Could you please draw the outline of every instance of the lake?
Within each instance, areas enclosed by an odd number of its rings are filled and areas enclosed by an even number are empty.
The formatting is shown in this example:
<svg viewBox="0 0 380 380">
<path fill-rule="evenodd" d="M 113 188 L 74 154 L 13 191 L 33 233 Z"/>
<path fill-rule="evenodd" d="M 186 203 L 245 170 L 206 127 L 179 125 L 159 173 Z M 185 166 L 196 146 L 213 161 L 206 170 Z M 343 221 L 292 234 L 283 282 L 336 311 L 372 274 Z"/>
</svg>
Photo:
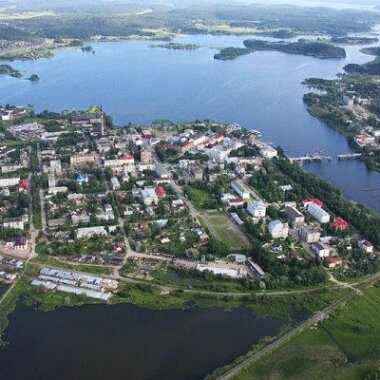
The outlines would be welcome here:
<svg viewBox="0 0 380 380">
<path fill-rule="evenodd" d="M 373 58 L 359 52 L 361 46 L 346 46 L 347 58 L 323 60 L 297 55 L 291 55 L 278 52 L 259 52 L 226 62 L 212 59 L 217 47 L 242 46 L 243 36 L 222 36 L 198 35 L 179 38 L 179 42 L 200 44 L 202 48 L 192 51 L 179 51 L 148 47 L 156 42 L 140 41 L 128 41 L 101 43 L 91 43 L 97 54 L 84 53 L 79 49 L 68 49 L 56 51 L 53 58 L 34 61 L 17 61 L 10 63 L 26 76 L 37 73 L 41 79 L 38 83 L 4 76 L 0 78 L 0 103 L 32 104 L 38 112 L 45 109 L 58 111 L 65 110 L 84 109 L 93 104 L 103 105 L 106 112 L 113 116 L 116 123 L 125 124 L 129 122 L 150 124 L 152 120 L 165 118 L 175 121 L 184 121 L 209 118 L 227 122 L 236 122 L 247 128 L 261 130 L 264 139 L 284 148 L 290 156 L 307 154 L 321 149 L 335 158 L 329 163 L 307 165 L 306 169 L 331 181 L 342 189 L 347 198 L 360 201 L 380 212 L 380 174 L 367 171 L 366 166 L 360 161 L 337 162 L 336 155 L 352 151 L 345 138 L 308 114 L 302 99 L 304 93 L 308 91 L 301 83 L 305 78 L 314 77 L 333 78 L 349 62 L 363 63 Z"/>
<path fill-rule="evenodd" d="M 139 308 L 130 304 L 123 304 L 110 306 L 100 305 L 58 309 L 53 312 L 43 312 L 24 306 L 20 300 L 15 311 L 10 317 L 10 322 L 3 339 L 11 343 L 0 351 L 0 371 L 2 380 L 88 379 L 97 380 L 127 379 L 131 380 L 156 379 L 174 380 L 199 379 L 203 378 L 215 368 L 225 365 L 246 352 L 263 337 L 277 334 L 286 322 L 274 317 L 256 318 L 250 310 L 242 307 L 229 312 L 218 308 L 160 311 Z"/>
</svg>

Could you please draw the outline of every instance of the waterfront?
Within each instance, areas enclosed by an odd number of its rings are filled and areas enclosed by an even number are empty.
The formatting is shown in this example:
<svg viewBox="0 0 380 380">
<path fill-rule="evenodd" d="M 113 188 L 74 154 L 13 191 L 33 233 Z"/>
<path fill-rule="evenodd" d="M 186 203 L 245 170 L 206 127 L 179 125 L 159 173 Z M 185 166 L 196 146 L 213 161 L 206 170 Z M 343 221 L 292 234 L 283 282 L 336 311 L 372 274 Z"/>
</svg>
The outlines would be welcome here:
<svg viewBox="0 0 380 380">
<path fill-rule="evenodd" d="M 323 148 L 328 155 L 335 156 L 352 150 L 344 137 L 309 115 L 301 97 L 307 90 L 301 83 L 305 78 L 314 77 L 333 78 L 349 62 L 364 63 L 372 57 L 359 53 L 361 46 L 346 46 L 347 59 L 322 60 L 309 57 L 272 52 L 259 52 L 227 62 L 214 60 L 215 47 L 238 46 L 245 40 L 242 36 L 216 36 L 203 35 L 180 38 L 181 42 L 201 45 L 200 50 L 184 51 L 148 48 L 153 42 L 143 41 L 129 41 L 102 43 L 91 43 L 95 51 L 95 55 L 72 49 L 56 51 L 54 58 L 34 61 L 15 61 L 10 64 L 27 76 L 36 73 L 42 79 L 37 83 L 4 76 L 0 78 L 0 103 L 33 104 L 37 111 L 47 110 L 82 109 L 92 104 L 101 104 L 108 113 L 113 116 L 116 123 L 124 124 L 129 122 L 148 123 L 155 119 L 167 118 L 176 121 L 210 118 L 223 121 L 240 123 L 244 127 L 260 130 L 265 140 L 284 147 L 289 155 L 303 155 Z M 366 166 L 360 161 L 339 162 L 335 159 L 329 163 L 306 165 L 307 169 L 331 181 L 341 188 L 348 198 L 360 201 L 380 212 L 380 174 L 367 171 Z M 362 189 L 375 189 L 369 192 Z"/>
<path fill-rule="evenodd" d="M 0 368 L 2 380 L 65 379 L 69 378 L 84 379 L 118 379 L 122 378 L 135 379 L 201 379 L 215 368 L 228 363 L 238 356 L 248 351 L 261 337 L 277 334 L 285 322 L 277 318 L 256 318 L 249 309 L 243 308 L 227 311 L 217 308 L 161 311 L 144 309 L 128 304 L 110 306 L 98 305 L 70 308 L 61 308 L 53 312 L 41 312 L 25 306 L 19 301 L 15 311 L 10 317 L 10 323 L 3 338 L 11 343 L 0 351 Z"/>
</svg>

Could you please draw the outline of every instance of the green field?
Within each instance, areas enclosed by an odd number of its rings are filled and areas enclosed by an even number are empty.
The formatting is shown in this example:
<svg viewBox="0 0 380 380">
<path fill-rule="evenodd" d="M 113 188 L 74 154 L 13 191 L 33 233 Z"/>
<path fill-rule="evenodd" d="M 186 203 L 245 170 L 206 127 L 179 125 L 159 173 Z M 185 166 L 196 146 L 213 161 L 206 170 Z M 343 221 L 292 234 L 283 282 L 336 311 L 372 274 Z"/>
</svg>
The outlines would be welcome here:
<svg viewBox="0 0 380 380">
<path fill-rule="evenodd" d="M 290 341 L 279 349 L 242 370 L 234 379 L 244 380 L 249 379 L 357 379 L 378 379 L 375 374 L 380 375 L 380 287 L 370 287 L 364 291 L 363 295 L 357 297 L 347 304 L 343 305 L 321 324 L 304 332 Z"/>
<path fill-rule="evenodd" d="M 192 203 L 196 209 L 200 210 L 204 209 L 204 205 L 207 200 L 209 199 L 210 195 L 208 192 L 203 190 L 192 187 L 188 187 L 188 191 Z"/>
</svg>

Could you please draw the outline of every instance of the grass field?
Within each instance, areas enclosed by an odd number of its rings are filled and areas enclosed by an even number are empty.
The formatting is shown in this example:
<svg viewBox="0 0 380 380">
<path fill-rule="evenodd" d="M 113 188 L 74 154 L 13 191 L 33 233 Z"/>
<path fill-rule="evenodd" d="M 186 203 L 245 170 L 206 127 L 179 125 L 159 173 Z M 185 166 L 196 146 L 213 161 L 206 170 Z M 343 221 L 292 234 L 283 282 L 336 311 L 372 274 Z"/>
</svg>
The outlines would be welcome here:
<svg viewBox="0 0 380 380">
<path fill-rule="evenodd" d="M 244 243 L 240 235 L 235 230 L 231 225 L 229 220 L 228 220 L 226 215 L 219 213 L 211 214 L 211 212 L 208 216 L 208 220 L 217 235 L 217 237 L 231 248 L 241 248 Z"/>
<path fill-rule="evenodd" d="M 190 196 L 191 201 L 195 208 L 199 210 L 203 210 L 204 208 L 204 203 L 209 199 L 210 195 L 208 192 L 203 190 L 191 187 L 188 187 L 188 191 Z"/>
<path fill-rule="evenodd" d="M 304 332 L 290 341 L 279 349 L 244 369 L 234 377 L 235 380 L 258 379 L 343 379 L 352 380 L 365 378 L 374 379 L 379 377 L 367 377 L 370 373 L 380 369 L 380 287 L 370 287 L 365 290 L 363 295 L 357 297 L 347 304 L 343 305 L 321 324 Z"/>
</svg>

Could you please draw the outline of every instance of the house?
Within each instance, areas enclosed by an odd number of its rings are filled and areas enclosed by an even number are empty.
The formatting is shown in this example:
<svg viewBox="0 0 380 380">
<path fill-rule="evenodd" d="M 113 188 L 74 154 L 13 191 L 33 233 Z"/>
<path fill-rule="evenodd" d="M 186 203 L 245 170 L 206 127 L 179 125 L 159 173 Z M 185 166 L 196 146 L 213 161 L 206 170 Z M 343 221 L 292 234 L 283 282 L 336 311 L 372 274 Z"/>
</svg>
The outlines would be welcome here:
<svg viewBox="0 0 380 380">
<path fill-rule="evenodd" d="M 260 150 L 260 155 L 264 158 L 271 159 L 275 157 L 277 157 L 278 153 L 277 150 L 269 146 L 268 147 L 261 149 Z"/>
<path fill-rule="evenodd" d="M 312 244 L 311 244 L 310 248 L 319 258 L 323 258 L 328 257 L 330 253 L 330 249 L 322 244 L 323 243 L 316 242 Z"/>
<path fill-rule="evenodd" d="M 244 202 L 244 200 L 240 198 L 235 197 L 227 199 L 227 203 L 228 207 L 232 207 L 233 206 L 238 207 L 243 206 Z"/>
<path fill-rule="evenodd" d="M 333 256 L 325 258 L 324 263 L 324 264 L 327 268 L 332 269 L 342 266 L 343 262 L 341 258 L 338 256 Z"/>
<path fill-rule="evenodd" d="M 113 190 L 117 190 L 120 189 L 120 183 L 117 177 L 112 177 L 110 181 L 111 181 L 111 185 Z"/>
<path fill-rule="evenodd" d="M 309 243 L 314 243 L 319 241 L 321 234 L 318 230 L 310 227 L 304 226 L 298 232 L 300 239 L 305 242 L 311 244 Z"/>
<path fill-rule="evenodd" d="M 155 192 L 157 196 L 159 199 L 165 197 L 166 193 L 164 188 L 160 186 L 158 186 L 155 188 Z"/>
<path fill-rule="evenodd" d="M 248 200 L 250 197 L 250 193 L 248 189 L 243 185 L 235 181 L 231 183 L 231 185 L 232 189 L 244 200 Z"/>
<path fill-rule="evenodd" d="M 268 226 L 268 230 L 272 237 L 276 239 L 280 238 L 284 238 L 288 237 L 289 228 L 287 223 L 282 223 L 282 222 L 278 220 L 273 220 L 275 221 L 270 222 Z"/>
<path fill-rule="evenodd" d="M 307 208 L 310 215 L 320 223 L 328 223 L 330 220 L 330 214 L 328 213 L 315 203 L 310 203 Z"/>
<path fill-rule="evenodd" d="M 347 228 L 348 226 L 348 222 L 342 218 L 340 217 L 335 217 L 332 223 L 332 227 L 338 229 L 343 230 Z"/>
<path fill-rule="evenodd" d="M 317 198 L 307 198 L 303 200 L 303 205 L 304 207 L 308 207 L 311 204 L 315 204 L 320 207 L 323 207 L 323 202 Z"/>
<path fill-rule="evenodd" d="M 146 206 L 157 205 L 158 203 L 158 197 L 156 193 L 155 189 L 149 188 L 145 188 L 141 191 L 140 195 L 144 205 Z"/>
<path fill-rule="evenodd" d="M 359 248 L 365 251 L 365 252 L 370 254 L 374 252 L 374 247 L 369 241 L 365 240 L 361 240 L 360 242 L 359 240 Z"/>
<path fill-rule="evenodd" d="M 248 268 L 252 273 L 254 276 L 260 279 L 264 277 L 265 275 L 265 273 L 261 267 L 250 259 L 247 259 L 245 263 Z"/>
<path fill-rule="evenodd" d="M 18 190 L 20 191 L 24 191 L 28 189 L 28 180 L 26 179 L 20 179 L 18 186 Z"/>
<path fill-rule="evenodd" d="M 28 243 L 26 237 L 22 236 L 19 236 L 15 237 L 10 237 L 6 239 L 6 246 L 14 249 L 17 250 L 25 251 L 27 249 L 28 245 Z"/>
<path fill-rule="evenodd" d="M 247 210 L 250 215 L 255 218 L 264 218 L 266 215 L 266 208 L 265 204 L 261 201 L 249 201 L 247 205 Z"/>
<path fill-rule="evenodd" d="M 305 221 L 305 218 L 303 214 L 296 208 L 292 206 L 287 206 L 285 209 L 286 213 L 290 220 L 293 227 L 297 227 L 303 225 Z"/>
</svg>

